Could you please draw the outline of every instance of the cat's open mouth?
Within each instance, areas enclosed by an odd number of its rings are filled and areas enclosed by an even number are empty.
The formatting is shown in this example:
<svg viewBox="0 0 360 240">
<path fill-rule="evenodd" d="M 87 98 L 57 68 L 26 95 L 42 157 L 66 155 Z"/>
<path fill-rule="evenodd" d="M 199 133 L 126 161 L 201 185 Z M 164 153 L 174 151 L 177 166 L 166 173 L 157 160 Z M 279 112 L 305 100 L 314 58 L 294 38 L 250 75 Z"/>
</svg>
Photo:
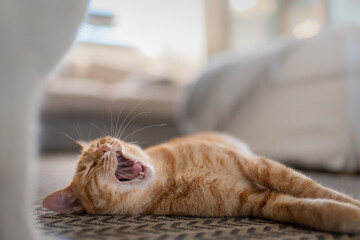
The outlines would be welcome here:
<svg viewBox="0 0 360 240">
<path fill-rule="evenodd" d="M 144 179 L 145 177 L 145 173 L 146 169 L 144 165 L 143 165 L 138 161 L 134 161 L 125 157 L 119 152 L 116 153 L 118 164 L 117 169 L 115 175 L 118 180 L 122 182 L 125 181 L 130 181 L 136 179 Z"/>
</svg>

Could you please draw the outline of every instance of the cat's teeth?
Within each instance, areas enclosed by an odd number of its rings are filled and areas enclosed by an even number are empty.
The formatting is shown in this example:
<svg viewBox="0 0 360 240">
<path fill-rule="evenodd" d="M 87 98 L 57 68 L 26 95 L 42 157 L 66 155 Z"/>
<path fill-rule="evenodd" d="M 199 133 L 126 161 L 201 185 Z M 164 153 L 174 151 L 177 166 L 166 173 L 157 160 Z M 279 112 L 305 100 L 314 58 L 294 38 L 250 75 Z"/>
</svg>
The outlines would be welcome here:
<svg viewBox="0 0 360 240">
<path fill-rule="evenodd" d="M 145 177 L 145 173 L 144 172 L 140 172 L 139 175 L 139 179 L 143 179 Z"/>
</svg>

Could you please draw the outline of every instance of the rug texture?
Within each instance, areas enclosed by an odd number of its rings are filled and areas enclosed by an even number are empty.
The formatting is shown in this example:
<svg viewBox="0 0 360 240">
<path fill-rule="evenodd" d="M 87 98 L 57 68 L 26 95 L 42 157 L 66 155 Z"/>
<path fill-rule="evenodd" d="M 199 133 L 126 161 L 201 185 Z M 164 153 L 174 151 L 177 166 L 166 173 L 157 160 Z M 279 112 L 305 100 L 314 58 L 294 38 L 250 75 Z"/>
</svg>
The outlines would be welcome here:
<svg viewBox="0 0 360 240">
<path fill-rule="evenodd" d="M 264 219 L 248 218 L 205 218 L 162 216 L 121 216 L 99 215 L 77 214 L 57 214 L 46 210 L 37 203 L 33 209 L 33 213 L 36 225 L 42 234 L 46 236 L 57 236 L 63 239 L 102 239 L 106 240 L 115 239 L 141 239 L 145 240 L 156 239 L 160 240 L 173 239 L 179 240 L 184 239 L 295 239 L 304 240 L 309 239 L 360 239 L 360 235 L 353 235 L 332 233 L 317 231 L 290 224 L 280 223 Z M 324 185 L 345 193 L 355 198 L 360 199 L 360 175 L 337 175 L 326 173 L 306 172 L 304 173 Z"/>
</svg>

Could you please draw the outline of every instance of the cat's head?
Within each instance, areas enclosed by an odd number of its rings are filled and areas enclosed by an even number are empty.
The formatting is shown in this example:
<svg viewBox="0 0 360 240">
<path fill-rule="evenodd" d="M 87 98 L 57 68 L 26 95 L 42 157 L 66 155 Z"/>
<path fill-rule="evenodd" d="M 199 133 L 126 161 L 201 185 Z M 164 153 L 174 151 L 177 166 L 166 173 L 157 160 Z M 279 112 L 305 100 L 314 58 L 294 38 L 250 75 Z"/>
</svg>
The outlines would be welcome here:
<svg viewBox="0 0 360 240">
<path fill-rule="evenodd" d="M 149 163 L 149 158 L 145 152 L 138 146 L 124 142 L 112 137 L 104 137 L 95 140 L 87 144 L 78 143 L 81 149 L 81 152 L 74 177 L 70 185 L 65 188 L 48 195 L 43 201 L 43 206 L 50 210 L 57 212 L 67 213 L 87 211 L 88 212 L 102 212 L 101 207 L 106 208 L 109 203 L 115 194 L 120 195 L 129 191 L 145 187 L 151 180 L 154 173 L 154 169 Z M 104 209 L 103 213 L 109 211 Z"/>
</svg>

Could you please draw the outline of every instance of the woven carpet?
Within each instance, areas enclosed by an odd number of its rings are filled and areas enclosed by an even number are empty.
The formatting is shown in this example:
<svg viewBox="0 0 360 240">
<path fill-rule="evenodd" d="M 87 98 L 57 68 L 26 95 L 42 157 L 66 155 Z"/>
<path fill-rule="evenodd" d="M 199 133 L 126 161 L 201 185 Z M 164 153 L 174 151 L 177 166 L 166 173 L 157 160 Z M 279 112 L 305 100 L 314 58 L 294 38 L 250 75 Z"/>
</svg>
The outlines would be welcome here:
<svg viewBox="0 0 360 240">
<path fill-rule="evenodd" d="M 302 240 L 311 239 L 360 239 L 360 235 L 339 234 L 317 231 L 290 224 L 285 224 L 263 219 L 249 218 L 205 218 L 162 216 L 121 216 L 99 215 L 77 214 L 57 214 L 46 210 L 37 203 L 32 210 L 35 220 L 35 224 L 42 234 L 46 236 L 56 236 L 67 239 L 102 239 L 106 240 L 115 239 L 156 239 L 160 240 L 173 239 L 179 240 L 184 239 L 297 239 Z M 324 185 L 340 191 L 349 195 L 360 200 L 360 175 L 336 175 L 327 173 L 311 172 L 304 173 Z"/>
</svg>

